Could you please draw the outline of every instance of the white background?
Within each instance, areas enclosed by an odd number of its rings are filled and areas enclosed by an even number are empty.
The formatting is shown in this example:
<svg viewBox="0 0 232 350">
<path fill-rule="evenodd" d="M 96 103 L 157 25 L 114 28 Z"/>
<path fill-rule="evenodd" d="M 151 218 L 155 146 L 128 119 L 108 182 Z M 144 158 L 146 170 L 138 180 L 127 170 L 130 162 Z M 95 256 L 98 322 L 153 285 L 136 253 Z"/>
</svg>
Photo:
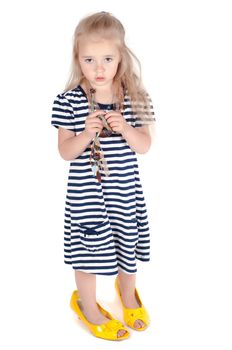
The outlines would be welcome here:
<svg viewBox="0 0 232 350">
<path fill-rule="evenodd" d="M 231 236 L 232 180 L 231 161 L 231 114 L 232 70 L 231 35 L 232 29 L 230 1 L 182 0 L 136 1 L 2 1 L 0 10 L 1 60 L 0 70 L 1 84 L 1 240 L 0 251 L 1 285 L 0 309 L 2 349 L 111 349 L 120 348 L 139 349 L 152 346 L 155 350 L 231 349 L 232 304 L 231 271 Z M 69 164 L 59 157 L 57 146 L 57 130 L 50 125 L 51 107 L 55 96 L 63 90 L 68 75 L 71 58 L 73 32 L 79 20 L 87 14 L 103 10 L 111 12 L 121 20 L 126 29 L 128 46 L 136 53 L 142 63 L 144 84 L 152 97 L 156 115 L 156 135 L 151 150 L 145 155 L 139 156 L 140 172 L 149 214 L 152 239 L 152 261 L 148 264 L 139 264 L 137 286 L 144 303 L 150 311 L 152 322 L 149 329 L 142 333 L 131 332 L 131 338 L 123 342 L 108 342 L 94 338 L 76 319 L 69 307 L 69 299 L 75 287 L 73 270 L 63 264 L 63 226 L 64 202 Z M 100 303 L 122 320 L 121 309 L 113 287 L 114 278 L 100 277 L 98 285 L 98 295 Z"/>
</svg>

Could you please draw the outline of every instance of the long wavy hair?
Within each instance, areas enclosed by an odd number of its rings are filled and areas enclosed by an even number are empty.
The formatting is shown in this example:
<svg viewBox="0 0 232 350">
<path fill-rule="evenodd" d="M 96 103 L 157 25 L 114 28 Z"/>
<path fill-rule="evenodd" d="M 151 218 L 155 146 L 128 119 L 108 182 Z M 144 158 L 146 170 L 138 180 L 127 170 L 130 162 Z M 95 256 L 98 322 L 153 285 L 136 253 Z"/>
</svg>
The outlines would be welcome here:
<svg viewBox="0 0 232 350">
<path fill-rule="evenodd" d="M 114 93 L 120 103 L 123 103 L 125 90 L 130 99 L 132 111 L 142 120 L 149 120 L 148 116 L 151 115 L 150 107 L 151 103 L 150 99 L 143 86 L 141 76 L 141 65 L 139 60 L 131 50 L 127 46 L 125 42 L 125 31 L 121 22 L 111 14 L 107 12 L 100 12 L 88 16 L 82 19 L 77 26 L 74 33 L 72 62 L 70 71 L 70 75 L 65 87 L 65 91 L 71 90 L 82 83 L 89 87 L 89 83 L 82 73 L 79 61 L 79 46 L 80 38 L 87 38 L 93 35 L 105 39 L 116 40 L 121 57 L 116 74 L 113 81 L 113 85 Z M 89 91 L 86 91 L 88 97 L 90 98 Z"/>
</svg>

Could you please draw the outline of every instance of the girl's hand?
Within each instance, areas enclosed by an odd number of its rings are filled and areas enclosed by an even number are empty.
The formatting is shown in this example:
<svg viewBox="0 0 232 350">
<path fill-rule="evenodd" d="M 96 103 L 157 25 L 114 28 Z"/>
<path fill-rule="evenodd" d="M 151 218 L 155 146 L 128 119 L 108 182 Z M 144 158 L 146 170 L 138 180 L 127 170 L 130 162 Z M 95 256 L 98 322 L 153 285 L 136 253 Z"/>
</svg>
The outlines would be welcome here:
<svg viewBox="0 0 232 350">
<path fill-rule="evenodd" d="M 89 115 L 88 116 L 85 121 L 85 131 L 87 135 L 91 138 L 95 137 L 95 136 L 97 132 L 101 132 L 103 128 L 103 123 L 98 117 L 98 115 L 104 115 L 105 113 L 105 112 L 101 110 L 97 110 Z"/>
<path fill-rule="evenodd" d="M 105 113 L 105 118 L 112 129 L 113 131 L 121 133 L 124 133 L 130 126 L 120 112 L 116 111 L 111 111 L 106 114 Z"/>
</svg>

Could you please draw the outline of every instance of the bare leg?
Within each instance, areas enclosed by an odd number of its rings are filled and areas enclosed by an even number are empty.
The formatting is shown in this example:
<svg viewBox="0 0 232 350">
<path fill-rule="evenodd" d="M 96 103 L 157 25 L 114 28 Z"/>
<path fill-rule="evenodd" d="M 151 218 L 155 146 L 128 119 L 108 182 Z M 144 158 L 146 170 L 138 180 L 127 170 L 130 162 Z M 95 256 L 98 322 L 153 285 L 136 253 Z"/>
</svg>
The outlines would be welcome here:
<svg viewBox="0 0 232 350">
<path fill-rule="evenodd" d="M 137 274 L 129 274 L 125 273 L 120 270 L 119 271 L 118 277 L 119 285 L 119 286 L 123 302 L 126 308 L 136 308 L 140 307 L 139 303 L 136 298 L 135 295 L 136 275 Z M 140 328 L 144 327 L 144 322 L 141 320 L 136 320 L 134 324 L 135 329 L 136 328 Z"/>
<path fill-rule="evenodd" d="M 91 323 L 100 325 L 105 323 L 110 320 L 104 316 L 100 311 L 97 305 L 96 300 L 96 275 L 86 273 L 79 271 L 75 271 L 75 279 L 78 291 L 79 291 L 81 301 L 81 305 L 78 305 L 81 307 L 84 314 L 87 320 Z M 123 336 L 126 332 L 123 330 L 118 330 L 118 337 Z"/>
</svg>

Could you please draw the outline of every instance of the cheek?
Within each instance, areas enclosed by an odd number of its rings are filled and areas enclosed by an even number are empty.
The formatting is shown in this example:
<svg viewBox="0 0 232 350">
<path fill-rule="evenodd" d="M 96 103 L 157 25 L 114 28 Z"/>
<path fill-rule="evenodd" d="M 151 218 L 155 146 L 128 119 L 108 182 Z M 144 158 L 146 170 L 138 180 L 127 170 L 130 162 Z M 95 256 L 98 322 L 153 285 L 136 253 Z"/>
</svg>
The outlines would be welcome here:
<svg viewBox="0 0 232 350">
<path fill-rule="evenodd" d="M 90 74 L 91 74 L 92 70 L 93 70 L 91 66 L 89 64 L 89 66 L 82 64 L 80 64 L 81 69 L 83 74 L 87 76 Z"/>
<path fill-rule="evenodd" d="M 116 65 L 114 65 L 111 69 L 112 74 L 115 75 L 117 73 L 118 65 L 117 63 Z"/>
</svg>

